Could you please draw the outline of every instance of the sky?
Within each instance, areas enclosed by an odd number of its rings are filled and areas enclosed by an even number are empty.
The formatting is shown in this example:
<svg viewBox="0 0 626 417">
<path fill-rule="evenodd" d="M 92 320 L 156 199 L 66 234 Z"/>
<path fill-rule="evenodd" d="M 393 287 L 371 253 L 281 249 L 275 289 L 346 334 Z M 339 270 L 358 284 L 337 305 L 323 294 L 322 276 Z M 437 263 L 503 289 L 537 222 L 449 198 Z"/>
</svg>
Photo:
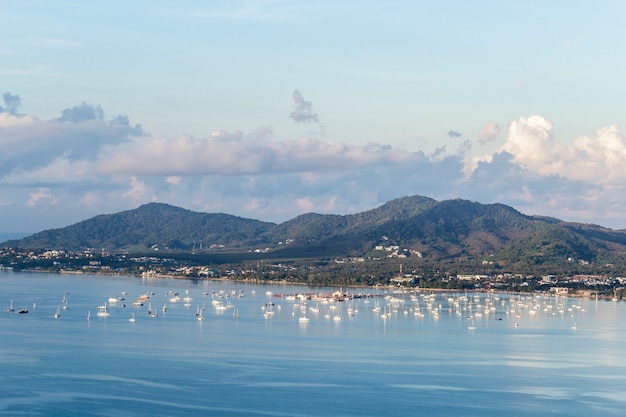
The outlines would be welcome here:
<svg viewBox="0 0 626 417">
<path fill-rule="evenodd" d="M 419 194 L 439 200 L 461 198 L 484 203 L 504 203 L 527 215 L 543 215 L 619 229 L 626 228 L 626 140 L 623 132 L 626 114 L 626 24 L 626 1 L 460 1 L 323 1 L 319 0 L 109 1 L 22 0 L 0 4 L 0 232 L 29 233 L 67 226 L 94 216 L 133 209 L 150 202 L 162 202 L 199 212 L 222 213 L 279 223 L 305 213 L 350 214 L 372 209 L 394 198 Z"/>
</svg>

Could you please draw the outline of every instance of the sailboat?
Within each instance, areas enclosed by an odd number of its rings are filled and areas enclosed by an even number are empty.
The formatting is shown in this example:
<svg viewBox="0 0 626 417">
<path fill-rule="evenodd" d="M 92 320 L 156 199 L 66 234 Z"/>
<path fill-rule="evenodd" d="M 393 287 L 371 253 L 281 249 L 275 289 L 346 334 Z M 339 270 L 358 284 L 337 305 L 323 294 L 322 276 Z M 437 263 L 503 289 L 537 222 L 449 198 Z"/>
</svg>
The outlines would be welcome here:
<svg viewBox="0 0 626 417">
<path fill-rule="evenodd" d="M 129 322 L 135 322 L 135 316 L 133 311 L 131 314 L 131 317 L 129 318 Z"/>
<path fill-rule="evenodd" d="M 155 312 L 157 311 L 153 311 L 152 308 L 151 302 L 150 301 L 148 310 L 147 312 L 150 316 L 154 318 L 158 316 L 159 315 Z"/>
<path fill-rule="evenodd" d="M 311 320 L 307 317 L 306 316 L 306 310 L 301 310 L 303 311 L 303 315 L 300 317 L 299 318 L 299 323 L 307 323 Z"/>
<path fill-rule="evenodd" d="M 14 312 L 14 309 L 12 299 L 10 302 L 10 307 L 6 310 L 9 312 Z"/>
<path fill-rule="evenodd" d="M 57 306 L 57 309 L 54 315 L 54 318 L 59 318 L 60 316 L 60 310 Z"/>
<path fill-rule="evenodd" d="M 86 318 L 88 321 L 91 319 L 90 311 L 89 310 Z"/>
</svg>

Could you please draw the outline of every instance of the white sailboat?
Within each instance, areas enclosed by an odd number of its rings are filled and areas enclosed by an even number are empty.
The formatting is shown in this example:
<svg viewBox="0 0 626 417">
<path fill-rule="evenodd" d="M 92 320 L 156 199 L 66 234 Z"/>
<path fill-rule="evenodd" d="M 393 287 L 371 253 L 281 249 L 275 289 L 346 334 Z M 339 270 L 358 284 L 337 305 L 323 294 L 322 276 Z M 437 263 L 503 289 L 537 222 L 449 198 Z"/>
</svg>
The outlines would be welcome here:
<svg viewBox="0 0 626 417">
<path fill-rule="evenodd" d="M 306 316 L 306 310 L 301 310 L 303 311 L 303 315 L 300 317 L 299 318 L 299 323 L 307 323 L 311 320 L 307 317 Z"/>
<path fill-rule="evenodd" d="M 10 306 L 7 310 L 8 312 L 12 312 L 16 311 L 14 309 L 12 299 L 10 302 Z"/>
<path fill-rule="evenodd" d="M 60 310 L 57 306 L 57 309 L 54 315 L 54 318 L 59 318 L 60 316 Z"/>
<path fill-rule="evenodd" d="M 153 311 L 152 308 L 151 302 L 150 301 L 148 309 L 147 314 L 154 318 L 158 316 L 156 312 L 157 311 Z"/>
<path fill-rule="evenodd" d="M 129 322 L 135 322 L 135 316 L 133 311 L 131 314 L 131 317 L 129 318 Z"/>
</svg>

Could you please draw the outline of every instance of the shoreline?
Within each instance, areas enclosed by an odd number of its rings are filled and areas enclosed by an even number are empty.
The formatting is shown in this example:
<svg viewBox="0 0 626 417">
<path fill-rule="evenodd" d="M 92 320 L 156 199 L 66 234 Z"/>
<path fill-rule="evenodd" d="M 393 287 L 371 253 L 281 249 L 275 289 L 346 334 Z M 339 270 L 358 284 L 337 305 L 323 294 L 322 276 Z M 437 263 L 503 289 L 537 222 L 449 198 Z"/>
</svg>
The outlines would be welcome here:
<svg viewBox="0 0 626 417">
<path fill-rule="evenodd" d="M 165 279 L 184 280 L 229 282 L 259 285 L 281 285 L 285 286 L 289 285 L 313 288 L 347 288 L 356 289 L 360 288 L 367 289 L 393 290 L 407 292 L 459 293 L 459 292 L 476 293 L 510 294 L 517 295 L 547 295 L 555 297 L 580 298 L 601 300 L 617 302 L 623 300 L 620 298 L 616 299 L 610 296 L 595 294 L 590 290 L 580 290 L 574 293 L 561 293 L 531 292 L 489 289 L 461 289 L 439 288 L 417 287 L 402 287 L 391 285 L 376 285 L 372 286 L 360 285 L 336 285 L 312 286 L 304 282 L 291 282 L 270 280 L 221 278 L 207 277 L 191 277 L 182 275 L 145 273 L 137 274 L 128 273 L 124 274 L 114 272 L 67 270 L 62 270 L 55 272 L 38 269 L 15 271 L 11 270 L 9 271 L 16 272 L 47 273 L 51 274 L 68 275 L 91 275 L 122 276 L 134 277 L 144 279 Z"/>
</svg>

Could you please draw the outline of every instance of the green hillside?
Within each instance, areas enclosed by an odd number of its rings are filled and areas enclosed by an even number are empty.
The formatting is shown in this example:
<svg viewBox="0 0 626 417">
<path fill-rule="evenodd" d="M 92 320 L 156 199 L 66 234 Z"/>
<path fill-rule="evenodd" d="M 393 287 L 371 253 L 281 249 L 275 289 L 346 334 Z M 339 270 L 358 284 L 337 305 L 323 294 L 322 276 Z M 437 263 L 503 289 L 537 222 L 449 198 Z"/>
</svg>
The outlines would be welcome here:
<svg viewBox="0 0 626 417">
<path fill-rule="evenodd" d="M 504 204 L 482 204 L 461 199 L 438 201 L 422 196 L 410 196 L 393 200 L 374 209 L 350 215 L 305 214 L 280 224 L 275 224 L 223 214 L 199 213 L 161 203 L 150 203 L 129 211 L 99 216 L 64 228 L 44 231 L 22 239 L 5 242 L 5 246 L 75 250 L 89 248 L 143 252 L 153 250 L 177 252 L 214 253 L 261 252 L 277 258 L 356 257 L 417 257 L 430 261 L 485 259 L 504 265 L 524 265 L 551 262 L 593 262 L 626 264 L 626 233 L 593 225 L 564 222 L 555 218 L 525 215 Z"/>
</svg>

